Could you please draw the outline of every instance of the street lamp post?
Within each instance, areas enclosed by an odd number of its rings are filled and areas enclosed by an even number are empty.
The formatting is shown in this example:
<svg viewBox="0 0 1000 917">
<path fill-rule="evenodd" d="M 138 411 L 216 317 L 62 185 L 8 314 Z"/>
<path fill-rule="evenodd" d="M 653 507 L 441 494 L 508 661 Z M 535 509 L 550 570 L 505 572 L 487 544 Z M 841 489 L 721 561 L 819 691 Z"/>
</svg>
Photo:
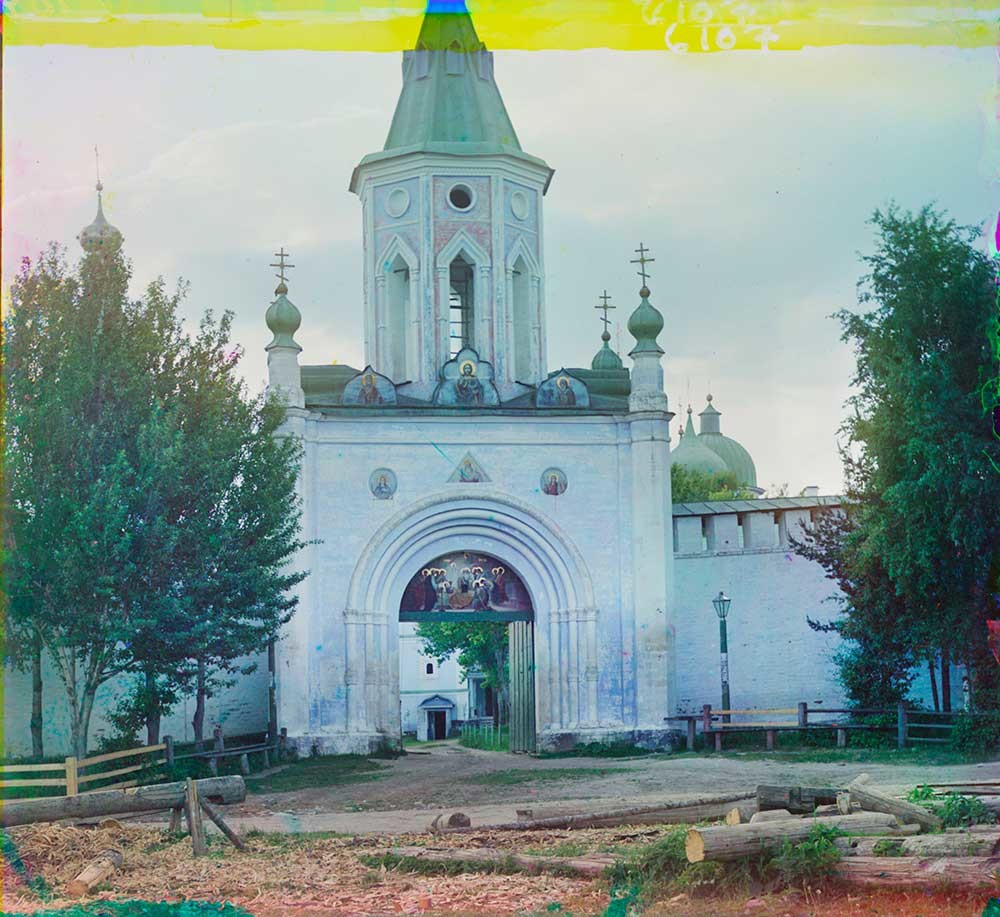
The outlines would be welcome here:
<svg viewBox="0 0 1000 917">
<path fill-rule="evenodd" d="M 731 599 L 722 590 L 712 602 L 719 619 L 720 627 L 720 664 L 722 695 L 722 705 L 724 710 L 731 710 L 730 703 L 729 674 L 726 619 L 731 605 Z M 723 722 L 728 723 L 731 719 L 729 714 L 723 714 Z"/>
</svg>

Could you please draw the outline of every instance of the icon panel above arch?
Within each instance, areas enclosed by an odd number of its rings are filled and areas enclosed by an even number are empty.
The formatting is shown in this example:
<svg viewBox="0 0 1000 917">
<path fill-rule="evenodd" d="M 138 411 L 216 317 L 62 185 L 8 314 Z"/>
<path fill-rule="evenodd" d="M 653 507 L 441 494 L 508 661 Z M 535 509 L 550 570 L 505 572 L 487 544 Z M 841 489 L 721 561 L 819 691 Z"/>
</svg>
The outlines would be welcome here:
<svg viewBox="0 0 1000 917">
<path fill-rule="evenodd" d="M 397 401 L 395 386 L 389 378 L 375 371 L 369 364 L 348 382 L 344 388 L 342 398 L 342 404 L 349 406 L 374 407 L 389 405 L 395 405 Z"/>
<path fill-rule="evenodd" d="M 586 408 L 590 406 L 590 396 L 586 384 L 569 373 L 563 368 L 541 383 L 535 393 L 535 405 L 539 408 Z"/>
</svg>

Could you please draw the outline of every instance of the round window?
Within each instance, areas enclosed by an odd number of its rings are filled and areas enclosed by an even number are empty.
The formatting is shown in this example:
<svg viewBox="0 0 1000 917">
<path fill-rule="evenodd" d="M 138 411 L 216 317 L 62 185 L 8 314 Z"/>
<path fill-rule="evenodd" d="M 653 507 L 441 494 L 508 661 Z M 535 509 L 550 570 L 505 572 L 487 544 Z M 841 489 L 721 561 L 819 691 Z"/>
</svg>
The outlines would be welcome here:
<svg viewBox="0 0 1000 917">
<path fill-rule="evenodd" d="M 462 212 L 467 211 L 472 208 L 474 201 L 474 196 L 471 188 L 464 184 L 457 184 L 452 186 L 448 193 L 448 200 L 451 206 L 455 209 Z"/>
</svg>

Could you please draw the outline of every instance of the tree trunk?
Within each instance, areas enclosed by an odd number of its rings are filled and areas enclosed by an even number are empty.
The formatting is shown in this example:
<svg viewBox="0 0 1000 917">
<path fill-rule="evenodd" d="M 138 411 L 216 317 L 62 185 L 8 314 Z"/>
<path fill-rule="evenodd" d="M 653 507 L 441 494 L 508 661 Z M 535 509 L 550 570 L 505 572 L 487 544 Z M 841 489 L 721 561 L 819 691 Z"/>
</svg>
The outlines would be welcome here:
<svg viewBox="0 0 1000 917">
<path fill-rule="evenodd" d="M 131 813 L 163 811 L 183 805 L 186 795 L 186 782 L 142 786 L 132 790 L 107 790 L 67 797 L 48 797 L 25 800 L 12 800 L 4 803 L 1 815 L 3 827 L 15 827 L 20 825 L 74 818 L 81 819 Z M 199 794 L 213 802 L 228 804 L 243 802 L 247 796 L 245 784 L 241 776 L 224 776 L 196 781 Z"/>
<path fill-rule="evenodd" d="M 159 743 L 159 738 L 161 717 L 157 697 L 157 686 L 155 673 L 147 669 L 144 674 L 145 680 L 146 716 L 147 745 L 154 745 Z"/>
<path fill-rule="evenodd" d="M 33 756 L 40 759 L 44 757 L 42 703 L 43 705 L 43 687 L 41 663 L 42 653 L 42 643 L 40 633 L 35 629 L 32 640 L 32 712 L 30 722 L 30 727 L 32 742 L 32 752 Z"/>
<path fill-rule="evenodd" d="M 940 706 L 938 688 L 936 674 L 935 657 L 932 655 L 928 657 L 928 669 L 933 701 L 933 707 L 935 712 L 940 712 Z"/>
<path fill-rule="evenodd" d="M 839 790 L 834 787 L 819 787 L 764 785 L 757 785 L 757 802 L 759 811 L 783 809 L 793 813 L 809 814 L 813 812 L 818 804 L 836 804 Z"/>
<path fill-rule="evenodd" d="M 904 822 L 916 823 L 929 830 L 939 830 L 943 827 L 941 819 L 922 807 L 904 800 L 897 799 L 870 787 L 853 782 L 846 787 L 850 793 L 852 802 L 859 803 L 862 809 L 871 812 L 879 812 L 894 815 Z"/>
<path fill-rule="evenodd" d="M 929 885 L 945 885 L 954 889 L 995 889 L 997 871 L 1000 859 L 993 857 L 954 857 L 931 859 L 916 857 L 847 857 L 836 865 L 835 872 L 838 877 L 848 882 L 879 888 L 890 886 L 902 886 L 922 889 Z"/>
<path fill-rule="evenodd" d="M 951 686 L 950 655 L 948 649 L 943 648 L 941 652 L 941 680 L 942 712 L 951 712 L 952 707 L 951 702 Z"/>
<path fill-rule="evenodd" d="M 901 827 L 895 816 L 881 813 L 861 813 L 849 815 L 817 818 L 789 819 L 753 824 L 699 828 L 691 828 L 687 833 L 685 849 L 689 862 L 736 860 L 780 847 L 786 840 L 801 841 L 808 837 L 815 824 L 841 829 L 847 835 L 870 835 L 893 834 Z"/>
<path fill-rule="evenodd" d="M 616 857 L 605 853 L 589 853 L 579 857 L 524 855 L 494 848 L 463 849 L 436 849 L 424 847 L 400 847 L 389 850 L 392 855 L 409 859 L 458 865 L 465 863 L 489 866 L 497 864 L 512 865 L 529 874 L 548 872 L 593 878 L 601 877 L 610 866 L 614 865 Z"/>
<path fill-rule="evenodd" d="M 867 837 L 854 837 L 834 838 L 834 843 L 843 855 L 858 856 L 890 856 L 953 857 L 992 856 L 1000 842 L 1000 833 L 994 829 L 993 833 L 945 833 L 893 838 Z"/>
<path fill-rule="evenodd" d="M 203 748 L 206 692 L 206 666 L 203 658 L 199 658 L 197 662 L 196 704 L 192 723 L 196 748 L 199 752 Z"/>
</svg>

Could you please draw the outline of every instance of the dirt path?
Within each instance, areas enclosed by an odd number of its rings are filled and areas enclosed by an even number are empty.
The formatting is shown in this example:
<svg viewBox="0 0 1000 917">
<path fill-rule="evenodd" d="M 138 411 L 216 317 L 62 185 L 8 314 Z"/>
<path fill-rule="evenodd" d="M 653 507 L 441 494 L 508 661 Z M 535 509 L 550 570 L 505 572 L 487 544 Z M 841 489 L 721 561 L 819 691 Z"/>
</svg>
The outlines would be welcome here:
<svg viewBox="0 0 1000 917">
<path fill-rule="evenodd" d="M 822 785 L 844 785 L 860 772 L 869 772 L 874 783 L 891 788 L 908 788 L 920 782 L 1000 779 L 1000 761 L 982 764 L 935 766 L 907 764 L 807 763 L 777 755 L 766 759 L 747 758 L 737 753 L 706 757 L 660 755 L 628 759 L 567 758 L 545 759 L 467 749 L 450 742 L 382 763 L 385 768 L 357 782 L 278 793 L 251 795 L 243 805 L 227 808 L 228 817 L 242 827 L 274 831 L 332 831 L 348 833 L 423 831 L 436 813 L 461 809 L 478 825 L 515 820 L 515 809 L 530 808 L 538 815 L 638 805 L 730 793 L 753 792 L 759 783 Z"/>
</svg>

